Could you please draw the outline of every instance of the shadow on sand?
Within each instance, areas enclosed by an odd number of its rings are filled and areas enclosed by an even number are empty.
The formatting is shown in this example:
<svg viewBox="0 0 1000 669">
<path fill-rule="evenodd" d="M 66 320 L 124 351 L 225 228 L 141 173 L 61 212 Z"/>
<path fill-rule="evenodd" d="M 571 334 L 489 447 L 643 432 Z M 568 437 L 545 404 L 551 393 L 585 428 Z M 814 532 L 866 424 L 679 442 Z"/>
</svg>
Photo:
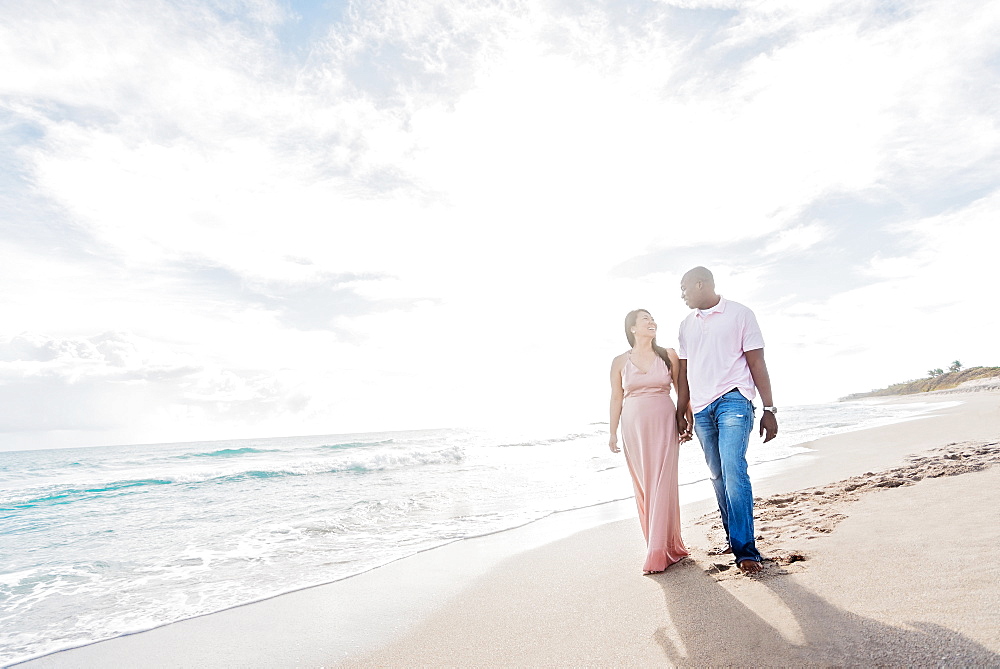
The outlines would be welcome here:
<svg viewBox="0 0 1000 669">
<path fill-rule="evenodd" d="M 672 627 L 660 627 L 655 637 L 672 665 L 746 666 L 750 665 L 927 666 L 1000 666 L 1000 655 L 953 630 L 926 622 L 913 622 L 908 629 L 896 627 L 837 608 L 788 577 L 767 577 L 750 580 L 717 580 L 693 560 L 685 560 L 663 574 L 652 576 L 662 587 Z"/>
</svg>

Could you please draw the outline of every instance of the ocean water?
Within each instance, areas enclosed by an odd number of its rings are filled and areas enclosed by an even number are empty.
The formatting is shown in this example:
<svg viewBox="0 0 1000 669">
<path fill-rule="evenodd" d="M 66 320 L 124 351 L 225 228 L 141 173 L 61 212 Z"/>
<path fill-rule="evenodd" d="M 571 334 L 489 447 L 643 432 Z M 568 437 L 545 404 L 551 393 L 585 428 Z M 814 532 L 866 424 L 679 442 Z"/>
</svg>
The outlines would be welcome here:
<svg viewBox="0 0 1000 669">
<path fill-rule="evenodd" d="M 622 454 L 612 454 L 608 448 L 606 422 L 522 432 L 453 429 L 12 452 L 0 452 L 0 665 L 216 611 L 308 586 L 345 578 L 434 546 L 515 527 L 558 512 L 632 497 L 631 483 Z M 943 404 L 852 402 L 788 408 L 781 412 L 781 436 L 765 446 L 755 439 L 748 455 L 751 464 L 787 459 L 791 463 L 807 441 L 831 434 L 909 419 Z M 683 486 L 706 478 L 705 467 L 696 441 L 682 447 L 679 476 Z"/>
</svg>

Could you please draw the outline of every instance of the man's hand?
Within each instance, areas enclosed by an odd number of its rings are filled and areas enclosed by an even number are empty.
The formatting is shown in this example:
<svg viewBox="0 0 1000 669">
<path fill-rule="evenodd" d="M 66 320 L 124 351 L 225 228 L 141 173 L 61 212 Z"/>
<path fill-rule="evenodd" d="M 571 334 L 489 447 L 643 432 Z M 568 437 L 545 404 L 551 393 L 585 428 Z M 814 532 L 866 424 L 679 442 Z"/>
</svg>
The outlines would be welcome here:
<svg viewBox="0 0 1000 669">
<path fill-rule="evenodd" d="M 691 426 L 688 422 L 687 417 L 684 413 L 678 413 L 676 416 L 677 427 L 680 443 L 684 443 L 692 439 Z"/>
<path fill-rule="evenodd" d="M 609 442 L 609 446 L 610 450 L 614 453 L 619 453 L 620 449 L 618 445 L 616 435 L 611 435 Z"/>
<path fill-rule="evenodd" d="M 760 421 L 760 427 L 759 432 L 760 436 L 764 437 L 764 443 L 768 442 L 777 436 L 778 432 L 778 426 L 775 414 L 770 411 L 763 411 Z"/>
</svg>

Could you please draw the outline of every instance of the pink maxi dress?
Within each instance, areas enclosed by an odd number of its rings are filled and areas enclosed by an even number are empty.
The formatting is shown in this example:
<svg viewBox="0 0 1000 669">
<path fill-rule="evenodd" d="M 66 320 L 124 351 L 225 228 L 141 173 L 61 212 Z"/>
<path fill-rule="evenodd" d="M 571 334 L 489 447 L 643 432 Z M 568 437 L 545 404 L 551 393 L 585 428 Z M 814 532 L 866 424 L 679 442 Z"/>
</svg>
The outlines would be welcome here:
<svg viewBox="0 0 1000 669">
<path fill-rule="evenodd" d="M 689 554 L 681 539 L 678 484 L 678 465 L 679 443 L 675 415 L 675 405 L 670 395 L 672 379 L 665 362 L 657 356 L 649 372 L 644 372 L 633 363 L 630 352 L 622 373 L 624 396 L 621 423 L 624 450 L 634 486 L 640 524 L 647 543 L 647 555 L 643 570 L 648 573 L 662 571 Z"/>
</svg>

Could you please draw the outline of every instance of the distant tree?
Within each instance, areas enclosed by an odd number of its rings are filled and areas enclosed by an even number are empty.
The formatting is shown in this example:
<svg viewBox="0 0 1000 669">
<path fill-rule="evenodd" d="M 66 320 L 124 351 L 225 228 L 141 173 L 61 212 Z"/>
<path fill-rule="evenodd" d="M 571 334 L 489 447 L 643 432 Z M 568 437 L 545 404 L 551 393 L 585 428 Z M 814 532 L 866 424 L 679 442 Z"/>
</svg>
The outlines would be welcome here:
<svg viewBox="0 0 1000 669">
<path fill-rule="evenodd" d="M 932 378 L 939 376 L 943 374 L 944 374 L 944 370 L 940 368 L 936 368 L 928 371 L 928 375 Z"/>
<path fill-rule="evenodd" d="M 951 372 L 957 372 L 961 370 L 963 366 L 961 362 L 956 360 L 951 363 L 949 370 Z"/>
</svg>

